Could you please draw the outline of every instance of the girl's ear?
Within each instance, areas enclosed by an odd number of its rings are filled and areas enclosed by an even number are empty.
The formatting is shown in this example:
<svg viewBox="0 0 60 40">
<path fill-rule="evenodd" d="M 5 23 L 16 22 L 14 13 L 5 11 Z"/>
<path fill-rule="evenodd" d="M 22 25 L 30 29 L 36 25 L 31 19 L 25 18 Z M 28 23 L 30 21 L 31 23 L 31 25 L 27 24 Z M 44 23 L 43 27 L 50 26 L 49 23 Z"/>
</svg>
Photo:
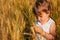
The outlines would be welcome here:
<svg viewBox="0 0 60 40">
<path fill-rule="evenodd" d="M 48 14 L 46 15 L 50 16 L 50 11 L 47 11 Z"/>
<path fill-rule="evenodd" d="M 48 9 L 47 13 L 50 14 L 50 11 Z"/>
</svg>

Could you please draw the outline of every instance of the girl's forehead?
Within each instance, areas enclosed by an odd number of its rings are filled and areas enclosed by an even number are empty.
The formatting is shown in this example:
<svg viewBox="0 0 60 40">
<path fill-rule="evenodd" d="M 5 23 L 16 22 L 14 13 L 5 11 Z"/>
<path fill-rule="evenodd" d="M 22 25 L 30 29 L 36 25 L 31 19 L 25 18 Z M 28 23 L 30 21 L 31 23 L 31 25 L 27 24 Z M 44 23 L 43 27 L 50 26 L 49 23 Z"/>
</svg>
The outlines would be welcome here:
<svg viewBox="0 0 60 40">
<path fill-rule="evenodd" d="M 35 10 L 39 11 L 48 10 L 48 8 L 44 7 L 40 7 Z"/>
</svg>

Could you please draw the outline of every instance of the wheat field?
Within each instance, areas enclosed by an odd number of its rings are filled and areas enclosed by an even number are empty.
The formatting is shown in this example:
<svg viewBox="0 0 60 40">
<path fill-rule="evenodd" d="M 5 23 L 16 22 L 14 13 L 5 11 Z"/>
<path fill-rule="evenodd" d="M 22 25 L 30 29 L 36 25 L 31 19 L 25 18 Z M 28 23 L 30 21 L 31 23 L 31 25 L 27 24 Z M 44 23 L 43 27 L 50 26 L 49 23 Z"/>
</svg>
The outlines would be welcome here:
<svg viewBox="0 0 60 40">
<path fill-rule="evenodd" d="M 25 37 L 23 34 L 24 31 L 26 30 L 26 32 L 30 33 L 30 30 L 28 30 L 30 26 L 34 23 L 35 19 L 35 17 L 32 11 L 32 9 L 36 0 L 0 0 L 0 40 L 27 40 L 27 39 L 31 40 L 33 39 L 29 37 Z M 51 9 L 52 13 L 51 16 L 56 23 L 56 27 L 57 25 L 56 29 L 56 33 L 57 35 L 56 40 L 60 40 L 60 0 L 48 0 L 53 4 L 51 5 L 52 11 Z M 26 27 L 27 29 L 25 29 Z"/>
</svg>

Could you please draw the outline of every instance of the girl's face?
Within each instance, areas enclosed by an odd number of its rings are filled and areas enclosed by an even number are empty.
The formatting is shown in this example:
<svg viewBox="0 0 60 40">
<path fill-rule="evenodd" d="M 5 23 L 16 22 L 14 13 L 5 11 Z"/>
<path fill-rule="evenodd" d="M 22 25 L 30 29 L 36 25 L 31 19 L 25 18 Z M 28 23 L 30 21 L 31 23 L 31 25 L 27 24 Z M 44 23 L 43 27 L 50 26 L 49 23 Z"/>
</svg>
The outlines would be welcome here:
<svg viewBox="0 0 60 40">
<path fill-rule="evenodd" d="M 44 20 L 48 18 L 50 14 L 51 13 L 47 10 L 45 9 L 39 10 L 41 9 L 37 9 L 36 12 L 38 18 L 39 16 L 40 20 Z"/>
</svg>

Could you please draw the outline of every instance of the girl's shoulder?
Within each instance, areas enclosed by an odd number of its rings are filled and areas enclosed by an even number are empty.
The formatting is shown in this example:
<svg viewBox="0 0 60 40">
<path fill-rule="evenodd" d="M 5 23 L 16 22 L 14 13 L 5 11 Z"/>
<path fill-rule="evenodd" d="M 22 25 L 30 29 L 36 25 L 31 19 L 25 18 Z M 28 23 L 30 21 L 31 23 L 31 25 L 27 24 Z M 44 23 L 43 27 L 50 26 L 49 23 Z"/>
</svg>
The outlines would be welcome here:
<svg viewBox="0 0 60 40">
<path fill-rule="evenodd" d="M 51 23 L 55 23 L 55 22 L 51 17 L 49 21 Z"/>
<path fill-rule="evenodd" d="M 54 20 L 50 18 L 50 26 L 55 26 L 56 25 Z"/>
</svg>

